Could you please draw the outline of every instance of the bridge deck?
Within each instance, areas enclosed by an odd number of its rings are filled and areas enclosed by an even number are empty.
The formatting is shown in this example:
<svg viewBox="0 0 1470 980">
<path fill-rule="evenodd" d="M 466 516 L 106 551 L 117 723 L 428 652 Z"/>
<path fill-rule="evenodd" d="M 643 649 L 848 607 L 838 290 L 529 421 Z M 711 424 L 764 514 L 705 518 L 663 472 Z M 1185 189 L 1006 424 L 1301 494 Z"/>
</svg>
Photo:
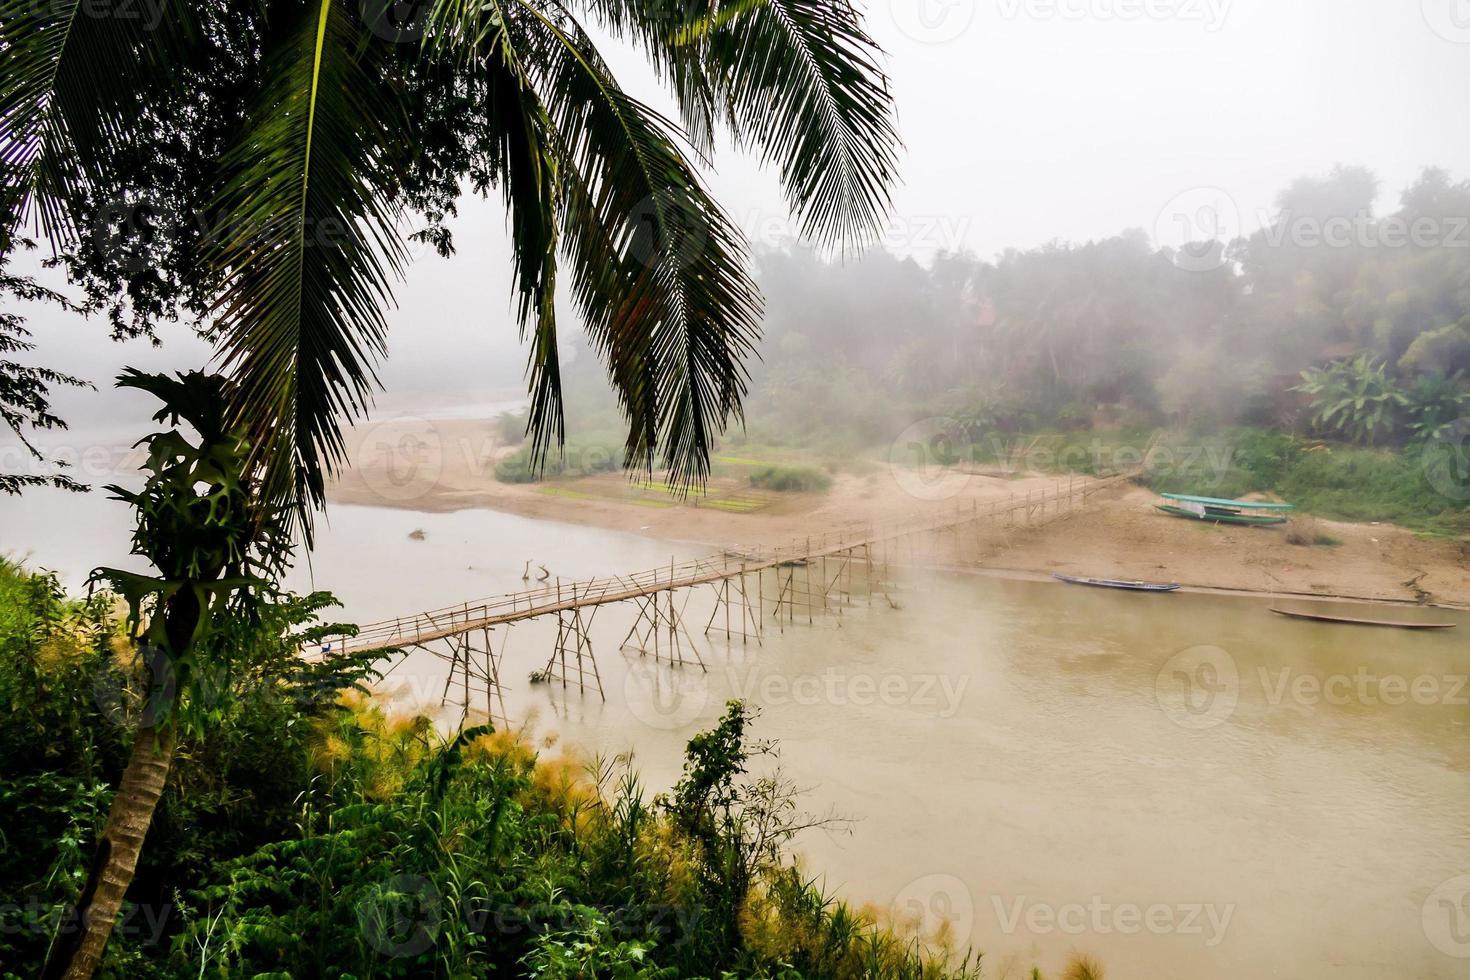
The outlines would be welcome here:
<svg viewBox="0 0 1470 980">
<path fill-rule="evenodd" d="M 1025 508 L 1028 514 L 1036 508 L 1090 494 L 1127 476 L 1060 481 L 1054 489 L 991 502 L 983 508 L 978 502 L 939 516 L 882 526 L 866 525 L 797 542 L 785 547 L 742 554 L 728 552 L 631 574 L 549 585 L 364 625 L 355 637 L 343 637 L 331 646 L 346 653 L 385 651 L 422 644 L 511 623 L 592 607 L 640 599 L 657 593 L 696 587 L 771 569 L 854 552 L 910 535 L 938 532 L 979 521 L 995 519 Z"/>
</svg>

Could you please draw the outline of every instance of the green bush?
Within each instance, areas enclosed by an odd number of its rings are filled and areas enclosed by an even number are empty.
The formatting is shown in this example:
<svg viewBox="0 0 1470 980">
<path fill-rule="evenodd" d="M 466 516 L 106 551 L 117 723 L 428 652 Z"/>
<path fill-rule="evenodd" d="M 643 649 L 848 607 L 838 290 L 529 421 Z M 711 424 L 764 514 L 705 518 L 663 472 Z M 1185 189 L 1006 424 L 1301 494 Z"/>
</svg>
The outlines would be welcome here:
<svg viewBox="0 0 1470 980">
<path fill-rule="evenodd" d="M 832 483 L 831 475 L 816 467 L 793 465 L 767 465 L 750 472 L 749 480 L 752 487 L 782 492 L 818 492 L 828 490 Z"/>
<path fill-rule="evenodd" d="M 1458 533 L 1470 530 L 1470 514 L 1463 501 L 1450 498 L 1430 482 L 1431 459 L 1423 454 L 1434 449 L 1411 446 L 1399 451 L 1295 439 L 1280 432 L 1236 428 L 1218 436 L 1195 439 L 1180 437 L 1162 446 L 1142 482 L 1159 491 L 1189 492 L 1233 498 L 1254 492 L 1271 492 L 1296 505 L 1301 511 L 1329 518 L 1353 521 L 1384 521 L 1425 532 Z"/>
<path fill-rule="evenodd" d="M 580 477 L 622 469 L 624 452 L 622 438 L 612 433 L 597 433 L 569 438 L 563 448 L 554 448 L 547 454 L 544 467 L 539 468 L 532 466 L 532 446 L 528 443 L 498 462 L 495 468 L 495 476 L 500 482 L 521 484 L 562 477 Z"/>
<path fill-rule="evenodd" d="M 186 735 L 103 967 L 103 977 L 419 977 L 668 978 L 688 976 L 935 978 L 978 975 L 978 961 L 899 935 L 823 894 L 787 860 L 785 847 L 809 819 L 800 814 L 790 785 L 756 758 L 771 750 L 748 736 L 750 712 L 735 701 L 715 728 L 691 740 L 682 778 L 668 794 L 649 798 L 627 762 L 541 756 L 520 733 L 473 728 L 445 741 L 425 717 L 394 717 L 356 686 L 365 673 L 360 662 L 305 664 L 296 656 L 325 597 L 311 596 L 267 605 L 258 624 L 221 624 L 240 646 L 222 717 L 204 735 Z M 61 908 L 77 897 L 130 737 L 111 709 L 138 696 L 128 677 L 116 691 L 105 682 L 130 661 L 107 595 L 80 603 L 65 599 L 54 578 L 0 565 L 0 804 L 7 816 L 0 859 L 0 959 L 8 976 L 37 976 Z"/>
</svg>

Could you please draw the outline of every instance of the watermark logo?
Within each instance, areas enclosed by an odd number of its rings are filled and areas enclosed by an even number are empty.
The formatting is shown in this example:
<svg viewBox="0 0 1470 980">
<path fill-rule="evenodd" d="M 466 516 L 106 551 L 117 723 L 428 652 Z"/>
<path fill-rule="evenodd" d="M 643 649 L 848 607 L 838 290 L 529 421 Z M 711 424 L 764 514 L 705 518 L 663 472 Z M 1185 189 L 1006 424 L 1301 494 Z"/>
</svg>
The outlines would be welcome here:
<svg viewBox="0 0 1470 980">
<path fill-rule="evenodd" d="M 135 276 L 155 266 L 160 258 L 160 254 L 179 234 L 184 227 L 184 218 L 176 209 L 156 201 L 141 199 L 129 201 L 114 200 L 99 208 L 94 217 L 92 230 L 93 244 L 98 254 L 118 272 L 130 276 Z"/>
<path fill-rule="evenodd" d="M 1187 271 L 1204 272 L 1221 268 L 1226 264 L 1225 246 L 1241 235 L 1241 220 L 1239 208 L 1231 196 L 1219 187 L 1196 187 L 1177 194 L 1160 210 L 1155 223 L 1154 240 L 1161 243 L 1179 242 L 1173 259 L 1176 266 Z"/>
<path fill-rule="evenodd" d="M 352 464 L 370 490 L 385 501 L 400 503 L 416 500 L 432 490 L 437 484 L 443 472 L 444 450 L 441 438 L 435 426 L 427 419 L 406 416 L 365 426 L 351 460 Z"/>
<path fill-rule="evenodd" d="M 900 32 L 912 40 L 922 44 L 934 45 L 952 42 L 967 32 L 976 18 L 976 0 L 889 0 L 889 11 L 895 25 Z"/>
<path fill-rule="evenodd" d="M 975 924 L 975 907 L 972 892 L 960 878 L 950 874 L 934 873 L 915 879 L 896 894 L 890 908 L 890 916 L 895 923 L 913 930 L 922 937 L 943 940 L 949 947 L 961 949 L 968 945 Z"/>
<path fill-rule="evenodd" d="M 432 882 L 420 875 L 400 874 L 377 886 L 357 906 L 358 921 L 366 943 L 381 955 L 391 958 L 416 957 L 433 946 L 439 933 L 441 896 Z"/>
<path fill-rule="evenodd" d="M 888 456 L 889 470 L 898 486 L 911 496 L 923 500 L 940 500 L 950 498 L 961 492 L 970 480 L 970 474 L 955 468 L 955 464 L 970 460 L 972 447 L 967 428 L 955 419 L 947 417 L 936 417 L 921 420 L 907 427 L 890 446 Z"/>
<path fill-rule="evenodd" d="M 1470 958 L 1470 873 L 1450 878 L 1434 889 L 1425 900 L 1421 910 L 1421 920 L 1425 936 L 1436 949 L 1448 956 L 1463 959 Z"/>
<path fill-rule="evenodd" d="M 657 267 L 684 270 L 696 264 L 704 255 L 707 245 L 707 231 L 701 216 L 688 199 L 668 191 L 660 191 L 643 199 L 634 206 L 629 216 L 628 252 L 631 258 L 649 268 Z"/>
<path fill-rule="evenodd" d="M 958 714 L 970 677 L 934 673 L 852 673 L 829 667 L 820 673 L 748 672 L 742 677 L 738 669 L 732 666 L 726 669 L 730 690 L 739 691 L 742 700 L 767 706 L 793 705 L 807 707 L 826 705 L 838 707 L 908 707 L 931 711 L 940 718 L 949 719 Z"/>
<path fill-rule="evenodd" d="M 1448 41 L 1460 44 L 1470 44 L 1470 0 L 1421 0 L 1421 10 L 1426 23 L 1435 34 Z"/>
<path fill-rule="evenodd" d="M 135 652 L 136 660 L 131 664 L 120 664 L 116 657 L 108 657 L 105 666 L 95 674 L 92 684 L 94 702 L 110 724 L 126 729 L 153 726 L 169 715 L 178 699 L 178 680 L 171 658 L 163 648 L 149 643 L 139 643 Z"/>
<path fill-rule="evenodd" d="M 1022 17 L 1037 20 L 1058 20 L 1071 22 L 1090 21 L 1131 23 L 1145 21 L 1170 21 L 1202 24 L 1206 33 L 1214 33 L 1224 26 L 1232 0 L 998 0 L 1002 18 L 1012 20 Z"/>
<path fill-rule="evenodd" d="M 1233 714 L 1239 698 L 1240 684 L 1238 667 L 1234 659 L 1223 648 L 1207 645 L 1197 645 L 1183 650 L 1170 657 L 1156 675 L 1155 694 L 1157 702 L 1169 719 L 1181 727 L 1196 730 L 1205 730 L 1221 724 Z"/>
<path fill-rule="evenodd" d="M 651 728 L 662 730 L 677 730 L 692 724 L 703 712 L 710 698 L 707 674 L 701 670 L 685 669 L 646 660 L 631 665 L 624 679 L 624 691 L 626 702 L 633 716 Z"/>
<path fill-rule="evenodd" d="M 1264 243 L 1275 249 L 1287 245 L 1303 249 L 1323 248 L 1344 249 L 1397 249 L 1470 248 L 1470 216 L 1421 216 L 1411 219 L 1398 215 L 1376 218 L 1366 209 L 1354 213 L 1322 217 L 1285 210 L 1274 216 L 1265 211 L 1257 211 Z"/>
<path fill-rule="evenodd" d="M 1017 896 L 1009 900 L 996 895 L 990 899 L 1001 931 L 1008 936 L 1021 931 L 1037 937 L 1058 934 L 1069 936 L 1118 934 L 1122 935 L 1187 936 L 1200 937 L 1206 947 L 1213 948 L 1223 941 L 1235 909 L 1235 904 L 1195 903 L 1162 903 L 1113 902 L 1095 894 L 1085 902 L 1055 903 L 1032 901 L 1025 896 Z"/>
<path fill-rule="evenodd" d="M 425 34 L 432 5 L 428 0 L 360 0 L 360 14 L 365 24 L 374 35 L 392 43 L 416 43 L 422 41 Z"/>
<path fill-rule="evenodd" d="M 1440 494 L 1449 500 L 1462 503 L 1470 500 L 1470 417 L 1459 419 L 1439 429 L 1421 452 L 1421 466 L 1428 482 Z"/>
<path fill-rule="evenodd" d="M 1274 673 L 1264 666 L 1257 669 L 1267 703 L 1275 707 L 1288 701 L 1304 707 L 1361 705 L 1366 706 L 1470 706 L 1466 691 L 1470 676 L 1423 674 L 1418 675 L 1376 674 L 1361 666 L 1354 672 L 1324 675 L 1297 672 L 1288 666 Z"/>
</svg>

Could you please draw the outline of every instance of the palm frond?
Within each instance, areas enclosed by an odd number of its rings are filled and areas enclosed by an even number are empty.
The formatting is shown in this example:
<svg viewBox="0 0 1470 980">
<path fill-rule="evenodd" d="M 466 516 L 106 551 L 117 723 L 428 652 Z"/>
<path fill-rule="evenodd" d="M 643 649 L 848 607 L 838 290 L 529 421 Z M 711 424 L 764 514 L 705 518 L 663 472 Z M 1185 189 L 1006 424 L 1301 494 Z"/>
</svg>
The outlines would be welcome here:
<svg viewBox="0 0 1470 980">
<path fill-rule="evenodd" d="M 863 28 L 857 12 L 848 0 L 588 0 L 589 8 L 609 30 L 640 45 L 674 92 L 685 122 L 699 138 L 716 117 L 729 125 L 739 141 L 778 166 L 790 208 L 801 217 L 803 233 L 822 245 L 861 243 L 873 236 L 890 206 L 892 186 L 897 182 L 897 139 L 891 95 L 880 62 L 882 51 Z"/>
<path fill-rule="evenodd" d="M 891 190 L 897 179 L 897 136 L 887 80 L 878 62 L 881 51 L 864 30 L 849 0 L 764 0 L 739 11 L 735 16 L 714 18 L 708 27 L 707 44 L 712 77 L 718 79 L 738 135 L 778 166 L 789 205 L 801 217 L 803 233 L 823 245 L 865 240 L 876 233 L 891 204 Z"/>
<path fill-rule="evenodd" d="M 581 27 L 565 12 L 554 20 L 522 0 L 516 0 L 523 15 L 508 22 L 535 57 L 525 59 L 549 112 L 562 158 L 562 234 L 571 268 L 572 293 L 592 340 L 607 364 L 630 425 L 626 456 L 629 466 L 651 467 L 657 450 L 673 484 L 687 487 L 705 478 L 713 435 L 740 414 L 747 376 L 743 363 L 758 336 L 760 296 L 746 269 L 744 239 L 705 191 L 674 139 L 678 128 L 624 92 Z"/>
<path fill-rule="evenodd" d="M 59 242 L 73 241 L 84 218 L 76 207 L 92 174 L 91 160 L 102 141 L 123 139 L 140 118 L 137 89 L 165 73 L 171 46 L 187 36 L 192 17 L 184 0 L 167 0 L 159 4 L 97 4 L 82 0 L 0 0 L 0 254 L 9 254 L 17 229 L 34 218 L 45 236 Z"/>
<path fill-rule="evenodd" d="M 326 476 L 345 459 L 340 422 L 363 414 L 370 399 L 377 359 L 385 353 L 385 308 L 392 303 L 391 279 L 400 274 L 406 258 L 400 235 L 389 151 L 407 129 L 385 69 L 386 43 L 369 35 L 352 0 L 312 0 L 268 41 L 268 82 L 237 147 L 225 155 L 210 227 L 220 229 L 206 247 L 204 263 L 224 283 L 214 308 L 220 359 L 236 383 L 233 419 L 245 425 L 253 450 L 267 465 L 262 488 L 269 500 L 293 507 L 310 537 L 309 507 L 323 502 Z"/>
</svg>

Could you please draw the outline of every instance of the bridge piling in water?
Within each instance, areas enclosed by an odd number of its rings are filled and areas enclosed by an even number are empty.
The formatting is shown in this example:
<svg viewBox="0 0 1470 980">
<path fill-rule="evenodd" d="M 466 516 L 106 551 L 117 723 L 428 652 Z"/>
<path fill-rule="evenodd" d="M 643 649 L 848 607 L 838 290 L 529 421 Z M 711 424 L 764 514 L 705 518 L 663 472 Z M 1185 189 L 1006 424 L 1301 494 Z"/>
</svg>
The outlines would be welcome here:
<svg viewBox="0 0 1470 980">
<path fill-rule="evenodd" d="M 726 645 L 753 640 L 763 646 L 766 625 L 773 622 L 781 632 L 797 621 L 798 603 L 805 609 L 807 624 L 815 625 L 818 613 L 835 616 L 838 627 L 856 596 L 855 571 L 868 607 L 880 590 L 893 606 L 889 580 L 893 563 L 902 558 L 918 563 L 922 543 L 926 554 L 941 559 L 940 534 L 971 527 L 979 545 L 984 523 L 1008 539 L 1017 524 L 1045 523 L 1085 508 L 1089 495 L 1132 475 L 1120 474 L 1105 478 L 1069 478 L 1040 493 L 1033 490 L 982 506 L 975 500 L 917 520 L 889 525 L 858 525 L 844 533 L 795 541 L 787 547 L 723 552 L 716 557 L 695 559 L 648 571 L 568 583 L 560 581 L 519 592 L 362 626 L 355 636 L 335 637 L 322 645 L 321 655 L 381 652 L 387 657 L 421 650 L 448 663 L 440 704 L 446 707 L 458 680 L 462 725 L 467 719 L 479 685 L 483 685 L 485 713 L 491 721 L 509 723 L 500 673 L 511 625 L 554 616 L 558 627 L 548 660 L 532 681 L 559 682 L 563 692 L 606 696 L 590 634 L 601 606 L 633 603 L 639 610 L 620 647 L 674 668 L 697 665 L 706 672 L 707 664 L 684 619 L 689 597 L 707 584 L 716 597 L 703 634 L 724 633 Z M 503 626 L 506 630 L 497 647 L 493 630 Z"/>
</svg>

